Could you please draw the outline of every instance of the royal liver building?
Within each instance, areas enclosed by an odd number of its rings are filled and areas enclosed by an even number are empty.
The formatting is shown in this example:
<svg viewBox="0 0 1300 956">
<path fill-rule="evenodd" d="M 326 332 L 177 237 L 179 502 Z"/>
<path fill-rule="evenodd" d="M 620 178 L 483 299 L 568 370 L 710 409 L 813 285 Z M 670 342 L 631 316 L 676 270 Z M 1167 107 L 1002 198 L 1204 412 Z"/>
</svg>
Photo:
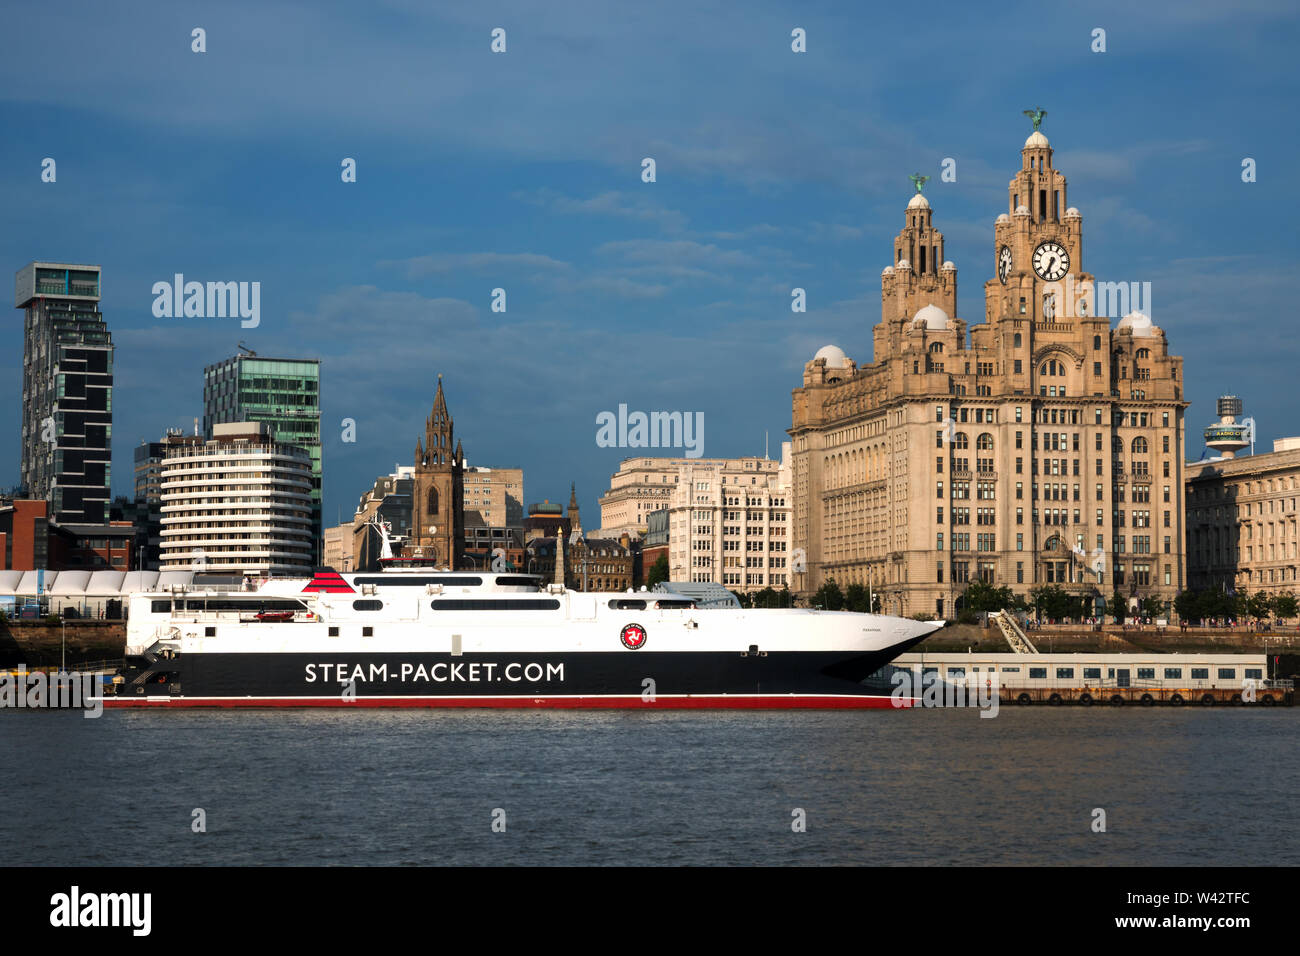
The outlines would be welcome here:
<svg viewBox="0 0 1300 956">
<path fill-rule="evenodd" d="M 957 271 L 944 249 L 919 177 L 881 281 L 881 318 L 873 331 L 874 362 L 860 367 L 838 347 L 826 346 L 804 367 L 803 386 L 793 392 L 793 537 L 795 590 L 808 595 L 826 582 L 871 584 L 883 596 L 886 613 L 951 615 L 970 581 L 980 578 L 1025 594 L 1043 583 L 1108 601 L 1117 590 L 1131 604 L 1153 595 L 1170 601 L 1184 584 L 1182 358 L 1169 354 L 1165 332 L 1139 311 L 1123 314 L 1083 268 L 1083 216 L 1067 202 L 1066 177 L 1053 166 L 1050 141 L 1037 129 L 1040 112 L 1009 187 L 1007 212 L 996 217 L 993 240 L 993 276 L 985 282 L 985 321 L 971 325 L 956 316 Z M 1105 312 L 1122 315 L 1114 329 Z"/>
</svg>

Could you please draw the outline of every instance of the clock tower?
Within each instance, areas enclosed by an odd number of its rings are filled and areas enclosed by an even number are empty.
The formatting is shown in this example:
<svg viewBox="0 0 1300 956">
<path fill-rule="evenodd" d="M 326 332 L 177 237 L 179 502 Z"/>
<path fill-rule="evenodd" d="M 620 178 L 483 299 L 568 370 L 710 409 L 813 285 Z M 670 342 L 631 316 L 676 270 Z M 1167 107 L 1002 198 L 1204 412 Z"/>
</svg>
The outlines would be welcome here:
<svg viewBox="0 0 1300 956">
<path fill-rule="evenodd" d="M 996 217 L 994 243 L 994 278 L 986 284 L 986 317 L 990 322 L 1013 316 L 1030 322 L 1066 325 L 1076 319 L 1092 318 L 1092 276 L 1082 270 L 1082 218 L 1077 209 L 1068 206 L 1066 176 L 1053 166 L 1053 151 L 1045 134 L 1035 128 L 1022 147 L 1022 166 L 1008 186 L 1008 212 Z"/>
</svg>

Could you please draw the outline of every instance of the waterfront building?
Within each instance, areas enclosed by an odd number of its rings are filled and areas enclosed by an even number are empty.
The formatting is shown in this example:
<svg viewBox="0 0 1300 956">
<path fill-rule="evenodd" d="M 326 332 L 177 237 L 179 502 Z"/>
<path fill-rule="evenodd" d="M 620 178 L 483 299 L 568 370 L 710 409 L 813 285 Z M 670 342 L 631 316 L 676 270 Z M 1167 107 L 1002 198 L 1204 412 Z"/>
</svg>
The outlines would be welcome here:
<svg viewBox="0 0 1300 956">
<path fill-rule="evenodd" d="M 944 257 L 944 239 L 919 188 L 909 201 L 881 278 L 881 319 L 873 328 L 873 361 L 860 366 L 836 346 L 825 346 L 807 363 L 792 402 L 794 549 L 803 573 L 794 572 L 794 588 L 807 597 L 829 580 L 875 586 L 888 613 L 952 616 L 968 582 L 979 578 L 1024 594 L 1039 585 L 1055 585 L 1098 602 L 1118 591 L 1132 603 L 1150 596 L 1170 601 L 1185 584 L 1183 486 L 1184 455 L 1182 358 L 1170 354 L 1165 331 L 1140 312 L 1123 313 L 1115 329 L 1098 301 L 1115 293 L 1083 269 L 1083 215 L 1067 202 L 1066 183 L 1046 136 L 1036 128 L 1021 150 L 1021 166 L 1009 184 L 1007 209 L 992 226 L 992 276 L 985 283 L 985 320 L 971 325 L 957 315 L 957 268 Z"/>
<path fill-rule="evenodd" d="M 1186 499 L 1188 538 L 1188 587 L 1195 589 L 1217 588 L 1232 591 L 1263 591 L 1270 594 L 1296 593 L 1300 568 L 1300 539 L 1297 527 L 1297 505 L 1300 495 L 1300 438 L 1293 437 L 1274 440 L 1272 452 L 1188 462 L 1186 466 Z"/>
<path fill-rule="evenodd" d="M 608 492 L 599 499 L 601 511 L 601 534 L 614 537 L 625 531 L 632 535 L 645 535 L 648 529 L 647 520 L 650 513 L 666 507 L 686 470 L 713 469 L 721 482 L 737 486 L 745 485 L 756 487 L 763 485 L 778 471 L 779 463 L 766 457 L 722 458 L 664 458 L 642 457 L 624 459 L 618 471 L 612 475 Z"/>
<path fill-rule="evenodd" d="M 353 545 L 354 527 L 352 523 L 345 523 L 324 529 L 323 565 L 339 572 L 350 572 L 356 570 L 353 563 Z"/>
<path fill-rule="evenodd" d="M 110 496 L 113 357 L 112 339 L 100 309 L 100 266 L 34 260 L 16 274 L 15 307 L 24 310 L 21 440 L 21 484 L 30 498 L 48 500 L 51 520 L 102 525 L 107 520 Z"/>
<path fill-rule="evenodd" d="M 648 575 L 661 555 L 667 560 L 669 556 L 670 540 L 669 509 L 667 507 L 647 513 L 647 532 L 642 542 L 641 557 L 641 568 L 637 581 L 637 585 L 646 584 Z"/>
<path fill-rule="evenodd" d="M 323 523 L 321 507 L 322 477 L 322 446 L 320 432 L 320 360 L 314 359 L 270 358 L 246 350 L 240 354 L 206 367 L 204 371 L 204 404 L 203 431 L 206 438 L 213 438 L 216 424 L 244 422 L 260 422 L 269 425 L 274 442 L 294 444 L 306 450 L 311 460 L 311 512 L 314 560 L 319 560 Z"/>
<path fill-rule="evenodd" d="M 316 562 L 312 521 L 312 457 L 301 446 L 275 440 L 270 424 L 252 422 L 214 424 L 212 439 L 182 436 L 169 440 L 162 481 L 161 570 L 201 569 L 208 572 L 253 575 L 309 573 Z"/>
<path fill-rule="evenodd" d="M 402 545 L 410 540 L 412 515 L 412 494 L 415 470 L 413 466 L 396 466 L 393 473 L 377 477 L 371 489 L 362 495 L 352 522 L 348 559 L 354 570 L 377 570 L 382 548 L 382 536 L 369 522 L 376 516 L 388 524 L 390 542 L 394 555 L 398 554 Z"/>
<path fill-rule="evenodd" d="M 639 547 L 626 532 L 615 539 L 596 534 L 590 537 L 583 534 L 575 486 L 571 486 L 571 495 L 567 512 L 561 515 L 560 506 L 547 503 L 530 507 L 530 520 L 534 521 L 532 535 L 526 543 L 523 558 L 528 573 L 541 574 L 546 580 L 558 582 L 556 572 L 557 559 L 562 559 L 564 584 L 573 590 L 588 591 L 625 591 L 631 588 L 638 575 Z"/>
<path fill-rule="evenodd" d="M 769 587 L 779 590 L 790 586 L 791 470 L 790 443 L 785 442 L 781 463 L 760 459 L 689 460 L 678 469 L 674 489 L 668 501 L 668 545 L 670 580 L 697 583 L 717 582 L 733 592 L 753 592 Z"/>
</svg>

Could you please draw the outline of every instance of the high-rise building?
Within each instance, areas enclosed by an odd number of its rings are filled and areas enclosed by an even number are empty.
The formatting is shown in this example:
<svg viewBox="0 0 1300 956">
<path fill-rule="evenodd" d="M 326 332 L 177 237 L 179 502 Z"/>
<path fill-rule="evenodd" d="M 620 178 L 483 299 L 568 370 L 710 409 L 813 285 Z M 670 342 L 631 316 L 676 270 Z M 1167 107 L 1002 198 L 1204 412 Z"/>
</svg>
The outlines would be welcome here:
<svg viewBox="0 0 1300 956">
<path fill-rule="evenodd" d="M 24 337 L 21 442 L 21 483 L 29 497 L 49 501 L 51 520 L 89 524 L 105 524 L 110 501 L 113 345 L 100 308 L 100 266 L 34 261 L 16 272 L 15 307 L 24 310 Z"/>
<path fill-rule="evenodd" d="M 247 352 L 206 367 L 204 371 L 204 436 L 211 439 L 216 424 L 242 422 L 262 422 L 270 426 L 274 441 L 291 443 L 307 450 L 311 461 L 311 505 L 314 560 L 319 563 L 323 545 L 322 504 L 322 448 L 320 432 L 320 361 L 315 359 L 268 358 Z"/>
<path fill-rule="evenodd" d="M 312 526 L 312 458 L 299 445 L 276 441 L 266 423 L 215 423 L 211 440 L 184 436 L 169 440 L 162 481 L 161 570 L 185 570 L 200 568 L 208 572 L 259 575 L 309 573 L 315 563 Z"/>
<path fill-rule="evenodd" d="M 1066 180 L 1043 133 L 1035 129 L 1021 149 L 1021 166 L 1009 184 L 1007 212 L 997 216 L 992 235 L 994 274 L 985 283 L 985 321 L 971 325 L 956 316 L 957 270 L 943 255 L 943 234 L 933 227 L 930 203 L 918 190 L 909 202 L 881 279 L 881 320 L 873 327 L 874 362 L 858 367 L 839 347 L 825 346 L 807 364 L 792 401 L 794 590 L 810 595 L 828 580 L 874 586 L 888 613 L 952 615 L 969 582 L 979 578 L 1026 596 L 1035 586 L 1052 585 L 1099 604 L 1118 592 L 1131 604 L 1148 597 L 1170 601 L 1184 585 L 1184 396 L 1181 358 L 1170 353 L 1165 332 L 1139 311 L 1124 313 L 1114 329 L 1109 322 L 1119 283 L 1097 283 L 1083 268 L 1082 215 L 1066 201 Z M 1111 307 L 1094 307 L 1108 294 Z"/>
</svg>

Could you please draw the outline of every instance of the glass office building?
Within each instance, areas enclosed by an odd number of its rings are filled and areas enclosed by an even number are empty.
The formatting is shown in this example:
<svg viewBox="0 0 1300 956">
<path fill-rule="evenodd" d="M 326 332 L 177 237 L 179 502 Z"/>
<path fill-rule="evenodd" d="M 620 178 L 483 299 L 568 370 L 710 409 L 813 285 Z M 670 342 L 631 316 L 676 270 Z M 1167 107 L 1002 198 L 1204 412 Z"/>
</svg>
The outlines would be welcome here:
<svg viewBox="0 0 1300 956">
<path fill-rule="evenodd" d="M 208 440 L 213 438 L 213 425 L 240 421 L 262 422 L 270 426 L 275 440 L 301 446 L 311 457 L 313 538 L 315 542 L 314 562 L 319 565 L 323 559 L 323 534 L 321 497 L 322 451 L 320 431 L 319 360 L 271 358 L 250 354 L 241 354 L 205 368 L 203 431 Z"/>
</svg>

